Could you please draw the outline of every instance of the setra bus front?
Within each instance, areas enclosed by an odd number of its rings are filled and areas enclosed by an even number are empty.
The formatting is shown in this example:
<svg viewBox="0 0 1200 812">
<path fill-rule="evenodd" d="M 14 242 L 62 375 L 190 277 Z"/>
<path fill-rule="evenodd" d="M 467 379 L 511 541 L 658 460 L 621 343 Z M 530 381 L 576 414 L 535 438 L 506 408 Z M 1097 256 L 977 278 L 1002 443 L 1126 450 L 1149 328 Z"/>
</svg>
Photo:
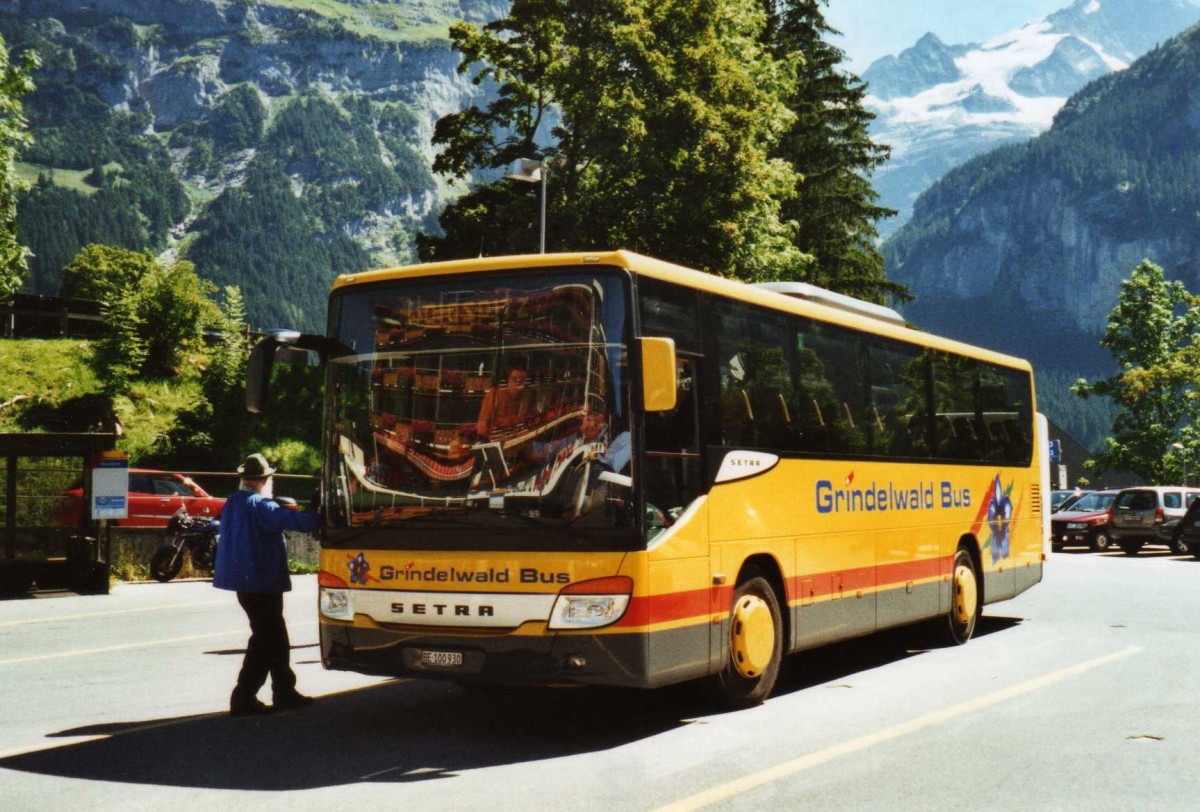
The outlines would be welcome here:
<svg viewBox="0 0 1200 812">
<path fill-rule="evenodd" d="M 322 658 L 326 667 L 372 674 L 447 678 L 466 682 L 647 684 L 646 637 L 640 631 L 638 585 L 644 582 L 645 511 L 634 486 L 635 409 L 643 406 L 642 386 L 631 385 L 631 366 L 641 371 L 642 347 L 633 353 L 629 274 L 616 267 L 584 264 L 514 268 L 485 262 L 377 272 L 339 281 L 331 298 L 323 484 L 326 518 L 318 578 Z M 672 379 L 662 389 L 674 396 L 674 360 L 668 347 L 656 374 Z"/>
</svg>

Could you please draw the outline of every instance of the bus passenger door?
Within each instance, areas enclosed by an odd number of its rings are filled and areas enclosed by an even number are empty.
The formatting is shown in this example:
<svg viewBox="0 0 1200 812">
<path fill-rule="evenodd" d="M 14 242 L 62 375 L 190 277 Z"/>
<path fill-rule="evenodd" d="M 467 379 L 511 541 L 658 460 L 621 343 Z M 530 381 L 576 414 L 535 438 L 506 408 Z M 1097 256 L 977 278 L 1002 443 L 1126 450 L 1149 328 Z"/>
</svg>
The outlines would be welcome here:
<svg viewBox="0 0 1200 812">
<path fill-rule="evenodd" d="M 676 407 L 670 411 L 645 413 L 643 432 L 645 452 L 641 476 L 645 502 L 650 588 L 655 595 L 669 595 L 675 598 L 660 605 L 674 607 L 675 616 L 650 617 L 651 624 L 674 620 L 674 627 L 653 633 L 656 642 L 649 647 L 649 672 L 658 683 L 707 674 L 710 651 L 709 599 L 711 582 L 707 514 L 695 502 L 702 492 L 702 471 L 698 432 L 696 386 L 697 358 L 678 357 Z"/>
</svg>

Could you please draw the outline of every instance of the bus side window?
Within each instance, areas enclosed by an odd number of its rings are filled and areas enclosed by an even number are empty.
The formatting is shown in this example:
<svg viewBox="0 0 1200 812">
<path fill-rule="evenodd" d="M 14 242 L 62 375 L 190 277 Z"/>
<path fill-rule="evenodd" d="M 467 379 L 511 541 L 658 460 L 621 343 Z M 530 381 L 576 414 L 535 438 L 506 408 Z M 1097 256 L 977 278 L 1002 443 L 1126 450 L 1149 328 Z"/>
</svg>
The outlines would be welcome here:
<svg viewBox="0 0 1200 812">
<path fill-rule="evenodd" d="M 718 344 L 721 363 L 720 369 L 723 441 L 725 445 L 750 448 L 789 449 L 794 445 L 791 403 L 794 399 L 793 375 L 786 338 L 788 331 L 786 318 L 778 314 L 737 303 L 722 303 L 718 308 Z"/>
<path fill-rule="evenodd" d="M 927 365 L 924 354 L 916 347 L 885 339 L 873 339 L 868 347 L 871 360 L 871 445 L 873 455 L 905 457 L 929 457 L 926 385 L 927 381 Z"/>
<path fill-rule="evenodd" d="M 977 364 L 975 360 L 939 352 L 934 354 L 933 365 L 933 375 L 937 421 L 936 453 L 938 457 L 954 460 L 972 460 L 980 458 L 981 446 L 972 423 L 976 412 Z"/>
<path fill-rule="evenodd" d="M 696 359 L 681 357 L 678 361 L 676 407 L 670 411 L 649 413 L 644 415 L 646 459 L 643 477 L 648 512 L 655 514 L 650 522 L 661 521 L 666 525 L 673 521 L 702 490 L 702 471 L 697 426 Z"/>
<path fill-rule="evenodd" d="M 976 410 L 986 429 L 984 459 L 1013 464 L 1024 464 L 1031 456 L 1031 440 L 1021 427 L 1030 417 L 1032 395 L 1027 374 L 987 363 L 980 363 Z"/>
<path fill-rule="evenodd" d="M 866 393 L 868 374 L 866 353 L 861 339 L 850 331 L 835 326 L 799 319 L 795 337 L 798 397 L 801 403 L 812 408 L 799 412 L 805 416 L 799 440 L 800 450 L 838 453 L 861 454 L 868 451 L 868 427 L 874 419 Z"/>
<path fill-rule="evenodd" d="M 641 276 L 637 281 L 643 335 L 670 337 L 675 340 L 677 352 L 677 395 L 675 408 L 670 411 L 644 414 L 645 461 L 641 479 L 644 484 L 647 533 L 656 533 L 675 520 L 703 490 L 703 476 L 699 440 L 699 372 L 702 363 L 697 298 L 695 291 Z"/>
</svg>

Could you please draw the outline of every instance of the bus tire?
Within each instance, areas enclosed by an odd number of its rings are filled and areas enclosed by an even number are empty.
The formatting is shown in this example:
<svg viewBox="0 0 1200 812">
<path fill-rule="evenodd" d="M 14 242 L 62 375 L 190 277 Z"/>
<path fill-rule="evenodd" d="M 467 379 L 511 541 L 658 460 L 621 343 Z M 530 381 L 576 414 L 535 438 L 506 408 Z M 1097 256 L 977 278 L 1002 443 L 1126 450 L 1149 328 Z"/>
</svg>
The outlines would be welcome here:
<svg viewBox="0 0 1200 812">
<path fill-rule="evenodd" d="M 964 547 L 959 547 L 955 554 L 951 574 L 951 584 L 950 607 L 945 620 L 943 638 L 948 645 L 963 645 L 972 637 L 982 608 L 982 595 L 978 572 L 970 552 Z"/>
<path fill-rule="evenodd" d="M 728 657 L 718 676 L 719 689 L 724 702 L 733 709 L 752 707 L 762 703 L 771 693 L 778 677 L 783 653 L 783 623 L 778 597 L 768 580 L 758 571 L 750 571 L 739 583 L 733 594 L 729 624 Z"/>
</svg>

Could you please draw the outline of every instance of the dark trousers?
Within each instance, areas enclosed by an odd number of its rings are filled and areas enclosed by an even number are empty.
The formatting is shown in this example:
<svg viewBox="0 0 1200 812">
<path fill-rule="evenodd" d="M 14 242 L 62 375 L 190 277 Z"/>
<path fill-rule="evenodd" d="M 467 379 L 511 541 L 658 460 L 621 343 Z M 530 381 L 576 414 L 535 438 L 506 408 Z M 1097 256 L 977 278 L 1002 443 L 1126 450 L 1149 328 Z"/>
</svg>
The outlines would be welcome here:
<svg viewBox="0 0 1200 812">
<path fill-rule="evenodd" d="M 263 594 L 238 592 L 237 597 L 249 620 L 251 632 L 242 667 L 238 677 L 235 695 L 243 701 L 253 699 L 270 674 L 273 693 L 277 697 L 295 691 L 296 676 L 290 667 L 290 644 L 283 613 L 283 593 Z"/>
</svg>

